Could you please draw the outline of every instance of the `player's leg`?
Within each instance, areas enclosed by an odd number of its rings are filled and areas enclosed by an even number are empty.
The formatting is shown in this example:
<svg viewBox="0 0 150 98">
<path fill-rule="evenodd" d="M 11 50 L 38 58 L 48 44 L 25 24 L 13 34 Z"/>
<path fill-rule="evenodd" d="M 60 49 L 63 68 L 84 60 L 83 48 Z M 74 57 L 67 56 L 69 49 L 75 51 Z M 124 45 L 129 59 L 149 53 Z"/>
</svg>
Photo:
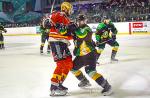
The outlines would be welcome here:
<svg viewBox="0 0 150 98">
<path fill-rule="evenodd" d="M 49 54 L 51 50 L 50 46 L 50 42 L 48 42 L 47 51 L 48 55 Z"/>
<path fill-rule="evenodd" d="M 51 93 L 51 96 L 60 96 L 68 94 L 67 93 L 67 91 L 62 89 L 62 88 L 59 87 L 60 84 L 62 80 L 62 71 L 64 64 L 63 54 L 60 44 L 60 42 L 51 42 L 50 44 L 51 46 L 52 54 L 54 58 L 54 62 L 55 61 L 57 65 L 54 71 L 53 76 L 51 79 L 51 85 L 50 89 Z"/>
<path fill-rule="evenodd" d="M 68 94 L 67 93 L 67 89 L 60 87 L 60 85 L 62 77 L 62 65 L 63 61 L 61 60 L 59 61 L 57 61 L 57 66 L 54 71 L 53 76 L 51 79 L 51 85 L 50 89 L 51 93 L 51 96 L 60 96 Z"/>
<path fill-rule="evenodd" d="M 61 88 L 65 90 L 68 90 L 68 88 L 63 86 L 63 83 L 68 75 L 69 71 L 72 69 L 73 65 L 72 56 L 67 44 L 65 43 L 60 43 L 62 51 L 64 52 L 62 52 L 63 54 L 63 58 L 64 56 L 63 61 L 62 73 L 62 77 L 61 82 L 59 86 Z"/>
<path fill-rule="evenodd" d="M 100 65 L 98 61 L 99 58 L 105 47 L 105 43 L 103 44 L 98 45 L 98 47 L 96 55 L 97 59 L 96 57 L 97 60 L 96 65 Z"/>
<path fill-rule="evenodd" d="M 94 52 L 90 54 L 88 58 L 87 66 L 85 67 L 85 71 L 94 81 L 95 79 L 95 82 L 103 88 L 102 92 L 100 92 L 104 95 L 108 95 L 112 93 L 111 86 L 107 81 L 108 80 L 104 79 L 103 75 L 97 72 L 96 69 L 96 55 L 95 57 L 96 53 L 96 51 L 94 54 Z"/>
<path fill-rule="evenodd" d="M 110 41 L 107 43 L 111 46 L 112 46 L 111 61 L 118 61 L 118 59 L 116 59 L 116 55 L 118 51 L 119 45 L 120 44 L 116 41 Z"/>
<path fill-rule="evenodd" d="M 2 36 L 0 32 L 0 49 L 2 49 Z"/>
<path fill-rule="evenodd" d="M 2 41 L 0 41 L 0 49 L 2 49 Z"/>
<path fill-rule="evenodd" d="M 80 71 L 82 70 L 78 70 L 85 65 L 84 64 L 83 58 L 85 57 L 76 57 L 73 62 L 74 66 L 73 64 L 73 67 L 71 71 L 80 82 L 78 85 L 78 86 L 83 88 L 84 87 L 92 86 L 91 85 L 89 81 L 85 76 L 86 75 L 82 75 L 84 74 Z"/>
<path fill-rule="evenodd" d="M 48 55 L 49 54 L 51 49 L 50 48 L 49 35 L 47 33 L 46 39 L 48 43 L 47 50 Z"/>
<path fill-rule="evenodd" d="M 4 47 L 4 41 L 3 43 L 4 40 L 3 35 L 4 34 L 0 33 L 0 49 L 3 49 Z"/>
<path fill-rule="evenodd" d="M 44 35 L 42 33 L 41 38 L 40 52 L 42 55 L 43 51 L 43 50 L 46 39 Z"/>
<path fill-rule="evenodd" d="M 2 33 L 2 49 L 5 49 L 4 42 L 4 37 Z"/>
</svg>

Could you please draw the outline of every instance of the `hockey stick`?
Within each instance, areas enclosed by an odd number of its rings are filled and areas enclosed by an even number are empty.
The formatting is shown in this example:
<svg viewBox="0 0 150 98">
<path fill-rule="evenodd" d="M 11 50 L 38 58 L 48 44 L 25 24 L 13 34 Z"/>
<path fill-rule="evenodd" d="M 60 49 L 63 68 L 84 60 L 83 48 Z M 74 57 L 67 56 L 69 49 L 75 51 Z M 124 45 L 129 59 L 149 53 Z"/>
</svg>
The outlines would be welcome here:
<svg viewBox="0 0 150 98">
<path fill-rule="evenodd" d="M 54 23 L 51 19 L 51 15 L 53 11 L 55 3 L 55 0 L 54 0 L 52 4 L 50 14 L 49 21 L 51 21 L 54 25 Z"/>
<path fill-rule="evenodd" d="M 53 9 L 55 4 L 55 0 L 54 0 L 52 5 L 51 8 L 50 14 L 52 14 Z"/>
<path fill-rule="evenodd" d="M 99 45 L 103 44 L 111 40 L 113 40 L 112 37 L 111 39 L 104 41 L 98 44 Z"/>
<path fill-rule="evenodd" d="M 47 15 L 45 19 L 44 19 L 42 24 L 43 24 L 44 27 L 44 23 L 46 19 L 47 19 L 53 23 L 54 25 L 54 23 L 51 19 L 51 15 L 53 11 L 55 3 L 55 0 L 54 0 L 52 4 L 50 13 L 50 17 L 48 16 L 47 18 Z"/>
</svg>

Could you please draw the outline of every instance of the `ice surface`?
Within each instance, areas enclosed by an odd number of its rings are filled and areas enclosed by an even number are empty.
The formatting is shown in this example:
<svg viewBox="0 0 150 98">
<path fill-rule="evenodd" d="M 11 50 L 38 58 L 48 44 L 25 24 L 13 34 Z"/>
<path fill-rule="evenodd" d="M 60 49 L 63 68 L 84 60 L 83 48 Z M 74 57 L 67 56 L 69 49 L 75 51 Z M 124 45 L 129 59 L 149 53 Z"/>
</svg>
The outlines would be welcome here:
<svg viewBox="0 0 150 98">
<path fill-rule="evenodd" d="M 92 87 L 85 89 L 81 89 L 77 86 L 79 82 L 70 72 L 64 84 L 66 86 L 69 88 L 69 92 L 68 96 L 62 97 L 64 96 L 58 98 L 118 98 L 150 98 L 150 35 L 120 35 L 117 39 L 120 44 L 120 48 L 117 57 L 120 61 L 117 63 L 110 63 L 111 47 L 107 45 L 104 51 L 99 60 L 101 66 L 98 66 L 97 69 L 98 72 L 103 74 L 105 78 L 109 81 L 113 88 L 114 92 L 113 96 L 105 96 L 107 97 L 102 96 L 100 92 L 101 92 L 102 88 L 100 87 L 92 80 L 86 75 L 91 82 L 92 83 Z M 46 45 L 45 48 L 45 54 L 41 56 L 39 52 L 40 40 L 40 36 L 5 36 L 5 42 L 6 50 L 0 50 L 0 98 L 51 98 L 49 95 L 50 79 L 52 75 L 55 68 L 55 63 L 54 63 L 51 55 L 46 54 Z M 69 49 L 73 50 L 73 44 Z"/>
</svg>

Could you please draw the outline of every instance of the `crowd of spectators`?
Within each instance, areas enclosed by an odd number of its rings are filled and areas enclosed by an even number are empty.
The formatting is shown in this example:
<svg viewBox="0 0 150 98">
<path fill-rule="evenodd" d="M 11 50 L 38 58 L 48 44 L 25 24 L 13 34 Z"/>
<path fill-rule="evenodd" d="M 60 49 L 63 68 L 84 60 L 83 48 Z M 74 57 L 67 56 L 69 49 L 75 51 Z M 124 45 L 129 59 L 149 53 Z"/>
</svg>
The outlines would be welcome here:
<svg viewBox="0 0 150 98">
<path fill-rule="evenodd" d="M 114 22 L 123 22 L 140 21 L 150 21 L 150 0 L 106 0 L 106 2 L 97 3 L 87 4 L 80 4 L 80 3 L 73 6 L 74 8 L 74 13 L 72 17 L 70 18 L 75 19 L 77 15 L 81 13 L 86 15 L 89 23 L 95 23 L 100 22 L 103 17 L 103 16 L 107 16 Z M 32 26 L 36 26 L 40 24 L 40 17 L 38 20 L 34 20 L 29 22 L 17 23 L 4 23 L 5 27 L 17 27 Z"/>
<path fill-rule="evenodd" d="M 103 16 L 107 16 L 112 19 L 113 22 L 124 22 L 129 21 L 127 22 L 134 21 L 150 21 L 150 0 L 149 1 L 147 0 L 109 0 L 109 2 L 107 2 L 91 4 L 81 5 L 83 4 L 76 5 L 80 9 L 78 9 L 74 12 L 76 13 L 73 18 L 75 18 L 77 14 L 81 13 L 86 14 L 87 18 L 88 16 L 89 22 L 90 23 L 92 23 L 99 22 Z"/>
</svg>

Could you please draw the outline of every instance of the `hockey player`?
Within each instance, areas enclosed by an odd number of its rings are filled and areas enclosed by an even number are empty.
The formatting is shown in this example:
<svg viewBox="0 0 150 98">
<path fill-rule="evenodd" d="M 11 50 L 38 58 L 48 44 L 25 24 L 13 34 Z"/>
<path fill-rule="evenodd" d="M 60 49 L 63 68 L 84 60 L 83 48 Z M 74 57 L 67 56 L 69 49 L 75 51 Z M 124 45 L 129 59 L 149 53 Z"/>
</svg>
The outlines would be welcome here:
<svg viewBox="0 0 150 98">
<path fill-rule="evenodd" d="M 5 48 L 4 45 L 4 38 L 2 33 L 4 32 L 5 34 L 7 31 L 8 30 L 4 29 L 4 26 L 0 25 L 0 49 L 4 49 Z"/>
<path fill-rule="evenodd" d="M 109 18 L 105 16 L 106 17 L 103 17 L 101 24 L 100 22 L 96 30 L 96 43 L 98 47 L 97 53 L 98 53 L 97 59 L 98 59 L 104 49 L 106 44 L 108 44 L 113 47 L 112 50 L 111 57 L 111 61 L 117 61 L 119 60 L 115 58 L 118 50 L 119 46 L 118 42 L 116 40 L 116 36 L 117 32 L 118 32 L 116 28 Z"/>
<path fill-rule="evenodd" d="M 84 15 L 79 15 L 77 18 L 77 23 L 79 27 L 75 30 L 73 39 L 74 39 L 75 46 L 74 51 L 74 55 L 76 56 L 73 62 L 74 64 L 73 69 L 72 67 L 72 72 L 80 82 L 78 85 L 80 87 L 86 87 L 91 85 L 87 79 L 83 74 L 80 69 L 80 68 L 85 67 L 85 71 L 97 84 L 103 88 L 104 89 L 100 92 L 104 95 L 110 95 L 112 93 L 111 86 L 107 81 L 101 74 L 96 71 L 96 60 L 97 62 L 96 55 L 97 55 L 94 42 L 92 39 L 92 35 L 93 33 L 89 26 L 86 23 L 86 19 Z"/>
<path fill-rule="evenodd" d="M 70 33 L 68 36 L 67 27 L 70 23 L 70 21 L 69 17 L 71 14 L 72 10 L 72 6 L 71 4 L 67 2 L 63 2 L 61 5 L 61 11 L 55 12 L 52 13 L 50 18 L 49 20 L 51 21 L 45 23 L 46 26 L 50 27 L 49 39 L 52 53 L 53 56 L 57 66 L 56 67 L 54 71 L 53 75 L 51 79 L 51 85 L 50 89 L 51 93 L 51 96 L 62 96 L 67 94 L 67 92 L 68 88 L 64 87 L 62 84 L 67 76 L 69 72 L 72 68 L 73 64 L 72 60 L 72 56 L 68 47 L 70 44 L 70 42 L 68 41 L 71 37 L 70 38 Z"/>
<path fill-rule="evenodd" d="M 47 41 L 48 43 L 47 50 L 48 55 L 50 52 L 50 43 L 48 41 L 49 37 L 49 29 L 46 29 L 43 25 L 43 24 L 40 25 L 41 39 L 40 52 L 42 54 L 43 54 L 43 50 L 45 42 Z"/>
</svg>

